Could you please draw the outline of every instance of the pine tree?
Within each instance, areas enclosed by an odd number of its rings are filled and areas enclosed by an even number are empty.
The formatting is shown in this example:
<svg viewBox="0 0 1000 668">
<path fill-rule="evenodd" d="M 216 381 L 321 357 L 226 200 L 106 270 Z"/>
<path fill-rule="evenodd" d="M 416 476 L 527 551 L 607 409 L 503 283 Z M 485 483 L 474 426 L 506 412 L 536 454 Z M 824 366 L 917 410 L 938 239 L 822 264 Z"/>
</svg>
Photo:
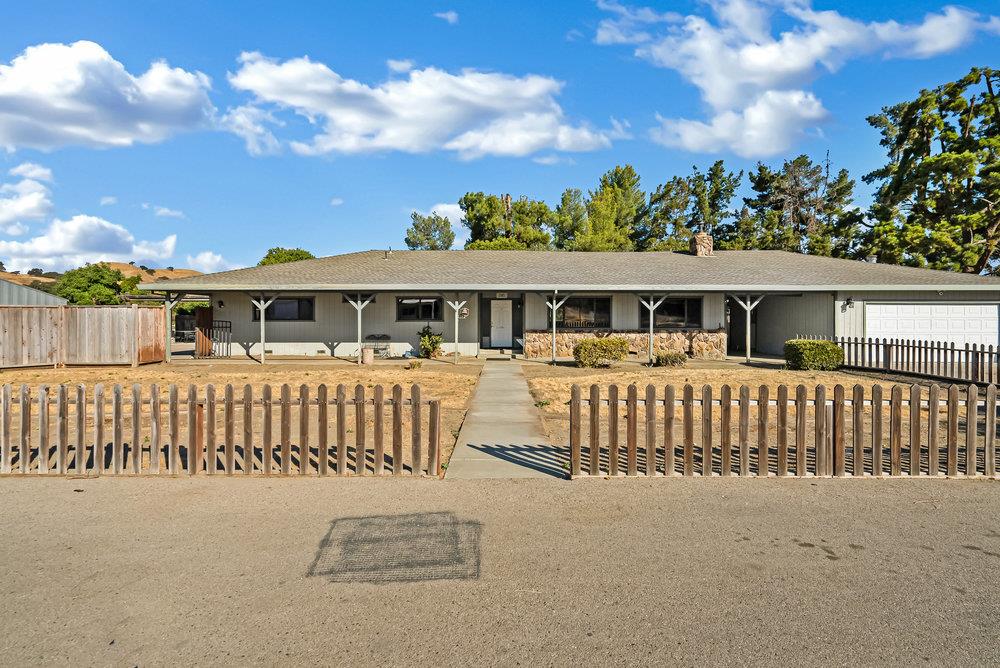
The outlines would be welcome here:
<svg viewBox="0 0 1000 668">
<path fill-rule="evenodd" d="M 587 222 L 587 208 L 581 190 L 568 187 L 562 194 L 560 202 L 556 209 L 552 228 L 554 246 L 558 249 L 570 249 L 576 236 L 581 233 Z"/>
<path fill-rule="evenodd" d="M 696 166 L 689 180 L 693 201 L 692 215 L 689 226 L 692 231 L 708 233 L 715 237 L 724 237 L 726 232 L 723 223 L 733 216 L 729 207 L 742 178 L 742 172 L 727 172 L 723 160 L 718 160 L 710 167 L 707 173 L 702 173 Z"/>
<path fill-rule="evenodd" d="M 887 164 L 865 176 L 864 181 L 878 186 L 871 212 L 875 221 L 866 232 L 861 247 L 881 261 L 896 261 L 911 265 L 975 273 L 996 272 L 1000 242 L 1000 100 L 996 94 L 1000 86 L 1000 70 L 974 67 L 965 78 L 923 91 L 913 100 L 883 108 L 881 112 L 868 118 L 868 122 L 881 133 L 888 160 Z"/>
<path fill-rule="evenodd" d="M 449 250 L 454 242 L 455 235 L 448 219 L 434 212 L 425 216 L 415 211 L 411 213 L 411 225 L 407 230 L 405 241 L 408 248 L 412 250 Z"/>
<path fill-rule="evenodd" d="M 692 193 L 690 180 L 683 177 L 675 176 L 665 183 L 658 186 L 649 196 L 648 212 L 643 225 L 639 229 L 638 244 L 639 250 L 684 250 L 688 249 L 691 232 L 687 225 L 691 218 Z"/>
</svg>

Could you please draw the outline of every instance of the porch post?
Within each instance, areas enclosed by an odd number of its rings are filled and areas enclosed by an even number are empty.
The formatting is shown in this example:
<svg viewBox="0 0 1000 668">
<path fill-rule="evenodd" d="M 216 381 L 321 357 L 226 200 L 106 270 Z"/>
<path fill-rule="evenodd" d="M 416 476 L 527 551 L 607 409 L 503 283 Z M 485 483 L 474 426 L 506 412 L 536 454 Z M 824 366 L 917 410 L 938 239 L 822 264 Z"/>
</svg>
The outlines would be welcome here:
<svg viewBox="0 0 1000 668">
<path fill-rule="evenodd" d="M 648 342 L 648 357 L 649 363 L 652 367 L 653 361 L 654 314 L 655 310 L 667 299 L 665 295 L 654 303 L 654 296 L 651 294 L 648 302 L 640 297 L 640 302 L 648 309 L 649 315 Z"/>
<path fill-rule="evenodd" d="M 370 297 L 362 302 L 360 293 L 356 293 L 356 301 L 348 298 L 349 303 L 356 309 L 357 315 L 357 321 L 358 365 L 362 365 L 362 311 L 374 298 L 374 296 Z"/>
<path fill-rule="evenodd" d="M 277 299 L 277 295 L 272 296 L 269 300 L 262 294 L 258 300 L 251 298 L 251 302 L 259 309 L 260 335 L 260 363 L 263 365 L 265 361 L 265 346 L 266 342 L 265 331 L 266 309 Z"/>
<path fill-rule="evenodd" d="M 164 306 L 165 318 L 165 362 L 169 364 L 172 360 L 172 348 L 173 322 L 172 313 L 174 308 L 179 302 L 184 293 L 177 293 L 172 300 L 169 292 L 165 294 Z"/>
<path fill-rule="evenodd" d="M 745 311 L 745 361 L 749 364 L 751 360 L 751 314 L 753 310 L 763 299 L 765 295 L 762 294 L 756 301 L 751 301 L 751 295 L 747 293 L 745 302 L 735 295 L 730 295 Z"/>
<path fill-rule="evenodd" d="M 446 302 L 454 311 L 454 346 L 453 363 L 457 365 L 459 356 L 458 350 L 459 336 L 459 319 L 458 315 L 459 311 L 467 302 L 467 300 L 459 301 L 459 295 L 456 294 L 455 302 L 446 300 Z"/>
<path fill-rule="evenodd" d="M 554 290 L 552 300 L 546 303 L 551 312 L 552 327 L 551 342 L 551 363 L 556 364 L 556 315 L 558 308 L 562 307 L 570 295 L 568 293 L 562 300 L 558 300 L 558 290 Z"/>
</svg>

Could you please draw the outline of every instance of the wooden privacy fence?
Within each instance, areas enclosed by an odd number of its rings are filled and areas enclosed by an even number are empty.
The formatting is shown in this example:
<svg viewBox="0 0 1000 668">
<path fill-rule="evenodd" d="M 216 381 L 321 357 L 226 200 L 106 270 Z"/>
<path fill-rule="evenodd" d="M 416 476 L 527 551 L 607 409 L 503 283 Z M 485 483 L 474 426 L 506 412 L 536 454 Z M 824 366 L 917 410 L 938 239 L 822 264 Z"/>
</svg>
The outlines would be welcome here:
<svg viewBox="0 0 1000 668">
<path fill-rule="evenodd" d="M 441 408 L 439 400 L 422 400 L 420 385 L 412 385 L 405 399 L 403 387 L 395 385 L 388 394 L 382 386 L 375 386 L 370 393 L 359 384 L 350 395 L 342 384 L 331 393 L 325 384 L 314 388 L 302 384 L 294 395 L 287 383 L 274 391 L 265 384 L 257 397 L 251 384 L 244 386 L 239 397 L 232 385 L 226 385 L 219 397 L 213 384 L 200 389 L 191 384 L 184 392 L 172 384 L 168 388 L 114 385 L 108 397 L 100 384 L 89 393 L 84 385 L 30 388 L 5 385 L 0 388 L 0 473 L 7 474 L 213 474 L 386 475 L 439 475 L 441 451 Z"/>
<path fill-rule="evenodd" d="M 0 306 L 0 368 L 40 366 L 140 364 L 165 361 L 165 312 L 163 308 L 142 308 L 132 306 Z"/>
<path fill-rule="evenodd" d="M 572 386 L 570 405 L 570 472 L 572 477 L 605 475 L 838 476 L 955 476 L 996 475 L 997 389 L 991 384 L 982 393 L 977 386 L 894 386 L 887 392 L 880 386 L 847 388 L 837 384 L 829 394 L 822 384 L 813 388 L 778 386 L 773 397 L 769 385 L 756 388 L 722 386 L 715 397 L 713 387 L 666 386 L 660 395 L 654 385 L 648 385 L 640 400 L 638 388 L 633 383 L 622 397 L 614 384 L 603 395 L 600 386 L 591 385 L 588 399 L 581 398 L 580 386 Z"/>
<path fill-rule="evenodd" d="M 920 376 L 981 383 L 993 383 L 999 381 L 998 368 L 1000 350 L 995 350 L 993 345 L 973 344 L 958 346 L 953 342 L 939 342 L 904 339 L 832 337 L 806 335 L 798 338 L 833 341 L 843 350 L 845 367 L 910 374 Z"/>
</svg>

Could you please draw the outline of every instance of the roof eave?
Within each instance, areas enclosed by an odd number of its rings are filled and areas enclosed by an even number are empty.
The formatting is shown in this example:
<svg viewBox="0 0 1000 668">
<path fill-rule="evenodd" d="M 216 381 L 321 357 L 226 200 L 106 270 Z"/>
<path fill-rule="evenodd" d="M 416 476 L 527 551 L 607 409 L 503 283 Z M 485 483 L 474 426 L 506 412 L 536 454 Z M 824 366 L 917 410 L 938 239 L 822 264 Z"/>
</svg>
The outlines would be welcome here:
<svg viewBox="0 0 1000 668">
<path fill-rule="evenodd" d="M 730 293 L 791 292 L 882 291 L 931 291 L 944 292 L 967 291 L 1000 291 L 1000 284 L 979 283 L 963 284 L 885 284 L 805 285 L 784 284 L 778 285 L 751 285 L 747 284 L 725 285 L 703 284 L 681 285 L 605 285 L 583 284 L 383 284 L 308 284 L 262 285 L 244 284 L 240 285 L 204 283 L 186 284 L 173 284 L 166 282 L 138 284 L 140 289 L 163 292 L 250 292 L 259 293 L 292 292 L 423 291 L 488 291 L 565 292 L 595 291 L 614 292 L 723 292 Z"/>
</svg>

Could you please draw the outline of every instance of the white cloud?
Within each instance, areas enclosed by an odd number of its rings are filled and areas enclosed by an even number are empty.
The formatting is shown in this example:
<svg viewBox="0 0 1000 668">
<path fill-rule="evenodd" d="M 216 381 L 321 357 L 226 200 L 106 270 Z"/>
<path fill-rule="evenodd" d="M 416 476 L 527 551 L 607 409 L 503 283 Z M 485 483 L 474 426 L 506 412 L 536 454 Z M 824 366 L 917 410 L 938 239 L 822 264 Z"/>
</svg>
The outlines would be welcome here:
<svg viewBox="0 0 1000 668">
<path fill-rule="evenodd" d="M 0 223 L 0 233 L 11 236 L 19 236 L 24 234 L 28 231 L 28 227 L 19 222 L 14 222 L 5 224 Z"/>
<path fill-rule="evenodd" d="M 538 164 L 548 166 L 552 166 L 560 164 L 575 164 L 575 161 L 571 158 L 567 156 L 563 156 L 556 154 L 549 154 L 547 155 L 539 156 L 532 158 L 532 161 Z"/>
<path fill-rule="evenodd" d="M 108 206 L 117 204 L 118 200 L 116 196 L 102 196 L 99 202 L 101 206 Z"/>
<path fill-rule="evenodd" d="M 126 228 L 98 217 L 83 215 L 77 215 L 68 220 L 54 220 L 42 234 L 23 242 L 15 241 L 0 241 L 0 256 L 5 257 L 5 264 L 8 268 L 21 271 L 36 267 L 51 270 L 61 270 L 101 261 L 158 261 L 168 259 L 173 255 L 176 243 L 176 235 L 171 235 L 159 241 L 137 241 Z"/>
<path fill-rule="evenodd" d="M 8 64 L 0 64 L 0 145 L 10 151 L 23 147 L 52 149 L 67 145 L 109 147 L 158 142 L 177 132 L 211 126 L 215 108 L 207 96 L 212 83 L 205 74 L 170 67 L 165 61 L 156 61 L 141 75 L 132 75 L 100 45 L 90 41 L 79 41 L 71 44 L 49 43 L 30 46 Z"/>
<path fill-rule="evenodd" d="M 347 154 L 380 151 L 420 153 L 443 149 L 456 152 L 461 158 L 470 159 L 486 155 L 523 156 L 542 150 L 585 151 L 608 147 L 617 132 L 568 123 L 556 99 L 563 82 L 539 75 L 516 76 L 465 69 L 455 74 L 431 67 L 410 71 L 406 77 L 391 79 L 375 85 L 344 78 L 325 65 L 303 57 L 279 62 L 257 53 L 243 53 L 238 71 L 228 77 L 233 87 L 255 95 L 254 109 L 267 105 L 296 112 L 321 130 L 308 141 L 291 141 L 291 150 L 302 155 Z"/>
<path fill-rule="evenodd" d="M 181 219 L 186 217 L 182 211 L 172 209 L 162 206 L 156 206 L 155 209 L 154 215 L 158 217 L 163 217 Z"/>
<path fill-rule="evenodd" d="M 157 217 L 179 218 L 186 218 L 183 212 L 178 210 L 174 210 L 167 207 L 152 204 L 144 201 L 141 205 L 142 210 L 152 210 Z"/>
<path fill-rule="evenodd" d="M 280 150 L 280 143 L 271 131 L 267 128 L 267 124 L 280 126 L 284 124 L 269 112 L 253 105 L 243 105 L 228 110 L 221 120 L 221 126 L 227 129 L 243 139 L 250 154 L 256 156 L 277 154 Z"/>
<path fill-rule="evenodd" d="M 408 72 L 414 68 L 414 61 L 409 59 L 388 59 L 386 62 L 387 66 L 392 72 L 401 73 Z"/>
<path fill-rule="evenodd" d="M 644 8 L 625 7 L 608 1 L 599 3 L 611 16 L 601 21 L 594 39 L 601 44 L 633 44 L 637 56 L 659 67 L 672 69 L 698 88 L 711 113 L 707 121 L 661 119 L 661 126 L 652 131 L 658 142 L 695 150 L 728 150 L 750 157 L 777 153 L 775 146 L 789 147 L 804 130 L 826 118 L 821 102 L 803 88 L 823 72 L 835 72 L 849 59 L 873 55 L 886 57 L 927 58 L 951 51 L 971 41 L 978 32 L 990 30 L 999 20 L 951 5 L 916 22 L 865 22 L 831 11 L 813 10 L 810 0 L 712 0 L 706 3 L 712 16 L 689 15 L 675 22 L 669 16 Z M 762 113 L 772 114 L 771 120 L 759 117 Z M 776 35 L 773 24 L 782 26 Z"/>
<path fill-rule="evenodd" d="M 52 170 L 35 163 L 25 162 L 9 170 L 9 175 L 17 176 L 38 181 L 44 181 L 51 182 L 53 179 Z"/>
<path fill-rule="evenodd" d="M 52 175 L 50 170 L 39 165 L 31 163 L 25 163 L 9 170 L 10 175 L 22 177 L 17 182 L 0 184 L 0 231 L 10 235 L 18 235 L 28 231 L 22 221 L 42 219 L 50 213 L 53 207 L 48 187 L 36 178 L 51 181 Z"/>
<path fill-rule="evenodd" d="M 434 13 L 434 17 L 441 19 L 447 22 L 448 24 L 453 25 L 457 24 L 459 20 L 459 16 L 457 12 L 453 10 L 448 10 L 446 11 Z"/>
<path fill-rule="evenodd" d="M 186 261 L 189 267 L 204 273 L 213 273 L 238 268 L 239 266 L 229 262 L 221 255 L 207 250 L 201 252 L 196 255 L 187 255 Z"/>
<path fill-rule="evenodd" d="M 595 34 L 595 42 L 602 45 L 617 44 L 634 44 L 648 42 L 653 38 L 648 30 L 650 25 L 660 23 L 664 24 L 678 22 L 683 17 L 675 12 L 661 12 L 645 7 L 631 7 L 623 5 L 614 0 L 598 0 L 597 7 L 612 14 L 614 18 L 607 18 L 600 21 Z"/>
<path fill-rule="evenodd" d="M 708 122 L 682 119 L 674 120 L 657 116 L 660 126 L 649 131 L 651 138 L 662 145 L 694 152 L 709 153 L 730 150 L 743 157 L 763 157 L 775 155 L 788 151 L 797 137 L 826 118 L 827 114 L 820 101 L 811 93 L 800 91 L 766 91 L 746 107 L 736 111 L 729 110 L 718 113 Z"/>
<path fill-rule="evenodd" d="M 332 207 L 336 207 L 340 206 L 344 203 L 344 199 L 340 197 L 334 197 L 330 199 L 329 204 Z"/>
</svg>

